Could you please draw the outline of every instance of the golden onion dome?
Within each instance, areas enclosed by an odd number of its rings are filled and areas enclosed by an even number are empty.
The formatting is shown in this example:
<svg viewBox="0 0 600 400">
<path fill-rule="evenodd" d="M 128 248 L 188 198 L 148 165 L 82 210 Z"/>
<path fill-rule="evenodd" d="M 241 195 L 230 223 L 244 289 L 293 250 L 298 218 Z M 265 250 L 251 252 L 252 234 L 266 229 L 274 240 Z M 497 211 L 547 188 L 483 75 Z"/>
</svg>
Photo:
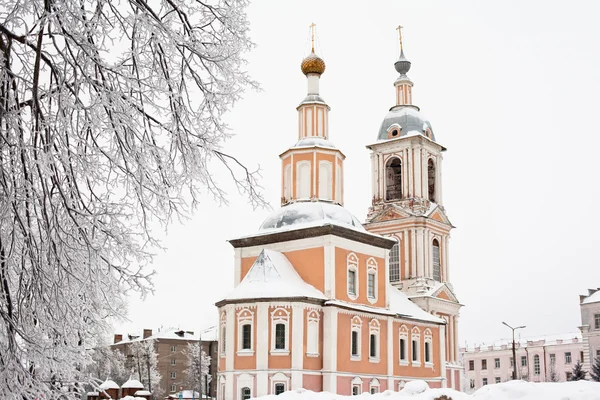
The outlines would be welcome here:
<svg viewBox="0 0 600 400">
<path fill-rule="evenodd" d="M 316 55 L 313 50 L 302 62 L 301 65 L 301 69 L 304 74 L 307 75 L 310 73 L 315 73 L 321 75 L 325 70 L 325 63 L 323 59 Z"/>
</svg>

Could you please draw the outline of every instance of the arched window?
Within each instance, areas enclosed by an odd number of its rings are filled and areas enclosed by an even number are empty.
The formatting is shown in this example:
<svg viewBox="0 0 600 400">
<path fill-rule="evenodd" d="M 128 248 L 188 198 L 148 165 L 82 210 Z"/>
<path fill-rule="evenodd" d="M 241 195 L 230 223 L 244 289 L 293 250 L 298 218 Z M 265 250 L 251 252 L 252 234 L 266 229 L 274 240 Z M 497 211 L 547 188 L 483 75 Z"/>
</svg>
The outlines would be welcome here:
<svg viewBox="0 0 600 400">
<path fill-rule="evenodd" d="M 331 162 L 327 161 L 319 161 L 319 191 L 318 195 L 320 199 L 332 200 L 332 166 Z"/>
<path fill-rule="evenodd" d="M 241 389 L 241 399 L 244 400 L 249 400 L 251 397 L 251 392 L 250 388 L 246 387 L 245 387 Z"/>
<path fill-rule="evenodd" d="M 280 350 L 286 349 L 286 328 L 285 324 L 279 323 L 275 325 L 275 349 L 282 349 Z"/>
<path fill-rule="evenodd" d="M 433 202 L 435 202 L 435 165 L 433 159 L 430 158 L 428 161 L 428 199 Z"/>
<path fill-rule="evenodd" d="M 297 178 L 296 182 L 297 198 L 302 199 L 310 199 L 311 172 L 310 163 L 307 161 L 303 161 L 297 163 Z"/>
<path fill-rule="evenodd" d="M 401 325 L 399 332 L 399 358 L 400 364 L 404 365 L 408 365 L 408 329 L 405 325 Z"/>
<path fill-rule="evenodd" d="M 436 281 L 441 282 L 441 278 L 440 255 L 440 250 L 439 243 L 437 239 L 434 239 L 432 243 L 433 251 L 433 279 Z"/>
<path fill-rule="evenodd" d="M 400 281 L 400 254 L 399 243 L 396 243 L 391 249 L 389 255 L 389 278 L 390 282 L 396 282 Z"/>
<path fill-rule="evenodd" d="M 393 157 L 387 162 L 386 167 L 386 200 L 398 200 L 402 198 L 402 168 L 401 161 L 398 157 Z"/>
<path fill-rule="evenodd" d="M 539 355 L 535 355 L 534 358 L 534 375 L 540 375 L 541 370 L 540 369 L 540 359 Z"/>
</svg>

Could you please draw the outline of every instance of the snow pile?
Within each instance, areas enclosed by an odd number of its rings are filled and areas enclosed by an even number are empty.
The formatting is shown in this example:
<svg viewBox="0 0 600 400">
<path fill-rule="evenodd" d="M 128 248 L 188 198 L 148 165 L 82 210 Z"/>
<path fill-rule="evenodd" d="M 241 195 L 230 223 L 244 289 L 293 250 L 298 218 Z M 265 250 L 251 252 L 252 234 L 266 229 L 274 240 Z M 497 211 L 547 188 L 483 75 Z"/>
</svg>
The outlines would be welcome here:
<svg viewBox="0 0 600 400">
<path fill-rule="evenodd" d="M 430 389 L 425 381 L 413 381 L 406 384 L 405 388 L 399 392 L 386 391 L 382 393 L 373 395 L 365 393 L 359 396 L 347 396 L 337 395 L 325 392 L 318 393 L 301 389 L 284 393 L 278 396 L 272 395 L 260 397 L 259 400 L 347 400 L 359 398 L 366 398 L 376 400 L 435 400 L 444 395 L 453 400 L 510 400 L 514 399 L 525 400 L 600 400 L 600 383 L 587 381 L 551 383 L 536 383 L 520 381 L 513 381 L 486 386 L 470 395 L 450 389 Z"/>
</svg>

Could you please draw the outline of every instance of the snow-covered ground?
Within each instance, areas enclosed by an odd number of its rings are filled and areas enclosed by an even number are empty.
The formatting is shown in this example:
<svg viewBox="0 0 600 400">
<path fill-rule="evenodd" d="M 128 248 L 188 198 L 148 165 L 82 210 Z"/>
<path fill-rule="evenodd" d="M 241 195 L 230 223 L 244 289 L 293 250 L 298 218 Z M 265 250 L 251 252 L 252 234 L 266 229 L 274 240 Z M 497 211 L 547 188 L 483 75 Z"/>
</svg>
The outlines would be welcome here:
<svg viewBox="0 0 600 400">
<path fill-rule="evenodd" d="M 398 392 L 387 391 L 379 394 L 372 395 L 365 393 L 358 396 L 342 396 L 325 392 L 319 393 L 303 390 L 292 391 L 284 393 L 278 396 L 272 395 L 260 397 L 259 400 L 347 400 L 360 398 L 378 400 L 434 400 L 444 395 L 453 400 L 510 400 L 514 399 L 525 400 L 600 400 L 600 383 L 586 381 L 551 383 L 535 383 L 520 381 L 513 381 L 486 386 L 470 395 L 450 389 L 430 389 L 424 381 L 414 381 L 408 383 L 402 391 Z"/>
</svg>

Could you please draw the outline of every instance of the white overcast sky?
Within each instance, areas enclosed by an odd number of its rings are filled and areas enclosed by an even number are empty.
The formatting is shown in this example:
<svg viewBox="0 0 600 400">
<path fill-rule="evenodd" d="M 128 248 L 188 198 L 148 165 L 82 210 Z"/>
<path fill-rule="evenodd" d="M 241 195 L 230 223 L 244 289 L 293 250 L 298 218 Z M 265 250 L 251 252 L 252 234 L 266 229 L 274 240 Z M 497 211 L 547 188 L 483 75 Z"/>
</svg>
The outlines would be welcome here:
<svg viewBox="0 0 600 400">
<path fill-rule="evenodd" d="M 470 344 L 508 337 L 510 332 L 500 321 L 526 326 L 523 337 L 576 331 L 580 321 L 578 298 L 589 287 L 600 287 L 600 216 L 597 206 L 600 193 L 598 178 L 600 63 L 600 3 L 592 1 L 308 1 L 254 1 L 247 10 L 255 49 L 248 56 L 247 70 L 261 86 L 261 92 L 248 92 L 226 118 L 236 136 L 227 143 L 227 150 L 252 167 L 261 166 L 264 194 L 274 208 L 280 207 L 280 163 L 278 155 L 298 140 L 296 107 L 306 94 L 306 81 L 298 65 L 309 50 L 309 23 L 317 23 L 318 51 L 328 66 L 321 80 L 321 95 L 330 106 L 330 138 L 345 154 L 345 207 L 363 221 L 371 198 L 369 153 L 364 147 L 376 140 L 379 125 L 394 101 L 395 61 L 398 55 L 396 26 L 403 24 L 405 55 L 412 61 L 413 101 L 430 120 L 438 142 L 449 149 L 444 155 L 444 204 L 454 226 L 450 244 L 450 277 L 463 308 L 459 322 L 460 342 Z M 132 294 L 128 321 L 115 325 L 116 332 L 133 333 L 144 328 L 175 327 L 195 331 L 216 324 L 216 302 L 229 292 L 233 284 L 233 249 L 226 240 L 254 232 L 270 211 L 252 209 L 227 181 L 225 173 L 216 173 L 230 193 L 230 205 L 220 207 L 207 198 L 189 221 L 171 226 L 163 243 L 167 250 L 155 256 L 155 294 L 143 300 Z"/>
</svg>

